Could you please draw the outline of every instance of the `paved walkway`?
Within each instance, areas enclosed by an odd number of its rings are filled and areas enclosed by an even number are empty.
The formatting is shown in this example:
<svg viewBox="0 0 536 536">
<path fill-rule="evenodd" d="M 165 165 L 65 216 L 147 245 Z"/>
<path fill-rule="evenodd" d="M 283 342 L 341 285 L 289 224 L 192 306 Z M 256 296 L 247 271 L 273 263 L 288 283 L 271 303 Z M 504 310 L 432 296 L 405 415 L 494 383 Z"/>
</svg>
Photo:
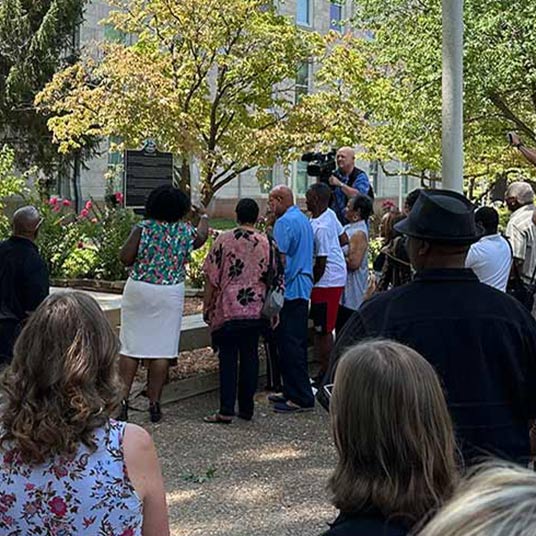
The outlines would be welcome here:
<svg viewBox="0 0 536 536">
<path fill-rule="evenodd" d="M 333 519 L 335 511 L 330 505 L 326 484 L 333 466 L 335 455 L 329 431 L 329 417 L 320 406 L 314 412 L 295 415 L 277 415 L 272 412 L 262 393 L 258 396 L 257 413 L 253 422 L 236 421 L 230 425 L 210 425 L 202 422 L 202 417 L 217 407 L 217 394 L 211 394 L 164 407 L 164 420 L 157 425 L 150 425 L 147 413 L 132 412 L 131 421 L 142 425 L 152 433 L 158 450 L 166 483 L 172 536 L 316 536 L 327 528 L 326 522 Z"/>
</svg>

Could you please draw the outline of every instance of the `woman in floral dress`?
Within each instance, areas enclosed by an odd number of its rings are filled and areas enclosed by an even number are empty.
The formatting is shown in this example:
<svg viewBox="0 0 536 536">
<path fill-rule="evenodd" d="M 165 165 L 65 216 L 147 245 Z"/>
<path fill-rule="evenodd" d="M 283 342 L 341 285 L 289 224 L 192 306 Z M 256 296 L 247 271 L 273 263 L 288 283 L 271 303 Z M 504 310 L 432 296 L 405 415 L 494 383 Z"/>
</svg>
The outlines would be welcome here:
<svg viewBox="0 0 536 536">
<path fill-rule="evenodd" d="M 151 436 L 140 427 L 109 419 L 119 405 L 121 388 L 117 371 L 117 338 L 96 301 L 88 295 L 78 292 L 55 293 L 42 303 L 28 321 L 15 345 L 13 362 L 2 379 L 4 406 L 0 418 L 0 534 L 7 536 L 170 536 L 162 476 Z"/>
<path fill-rule="evenodd" d="M 151 421 L 158 422 L 161 418 L 160 399 L 163 386 L 167 377 L 170 360 L 177 358 L 178 354 L 183 311 L 185 270 L 192 250 L 203 246 L 208 236 L 208 216 L 203 212 L 197 229 L 183 219 L 190 210 L 190 202 L 186 194 L 171 186 L 161 186 L 152 191 L 147 200 L 145 219 L 134 227 L 120 254 L 121 262 L 132 267 L 123 294 L 121 310 L 121 348 L 120 371 L 126 387 L 120 419 L 128 420 L 128 397 L 140 360 L 149 361 L 147 392 L 150 404 L 149 409 Z"/>
<path fill-rule="evenodd" d="M 238 387 L 238 417 L 250 421 L 254 412 L 254 395 L 257 387 L 259 363 L 258 356 L 259 334 L 269 321 L 261 316 L 267 292 L 268 273 L 273 273 L 272 287 L 283 288 L 283 275 L 277 260 L 278 253 L 274 243 L 269 240 L 266 235 L 257 231 L 255 227 L 259 212 L 258 204 L 252 199 L 241 199 L 236 208 L 238 227 L 231 231 L 221 234 L 215 242 L 205 262 L 203 269 L 206 277 L 204 305 L 204 319 L 210 326 L 214 347 L 219 350 L 220 370 L 220 410 L 205 418 L 205 422 L 228 424 L 233 420 Z M 277 318 L 270 321 L 275 328 Z"/>
</svg>

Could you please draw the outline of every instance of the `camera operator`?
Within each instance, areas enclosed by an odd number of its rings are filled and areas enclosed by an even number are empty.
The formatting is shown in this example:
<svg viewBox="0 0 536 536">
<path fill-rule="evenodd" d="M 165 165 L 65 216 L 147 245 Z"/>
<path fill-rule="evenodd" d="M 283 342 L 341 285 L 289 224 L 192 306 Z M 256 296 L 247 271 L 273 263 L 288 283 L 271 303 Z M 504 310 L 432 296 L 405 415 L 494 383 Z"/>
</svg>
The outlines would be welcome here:
<svg viewBox="0 0 536 536">
<path fill-rule="evenodd" d="M 330 176 L 329 183 L 333 188 L 331 206 L 341 223 L 344 224 L 348 223 L 345 216 L 345 209 L 349 199 L 354 197 L 360 193 L 372 197 L 372 190 L 368 176 L 364 171 L 355 166 L 355 153 L 353 149 L 349 147 L 342 147 L 337 151 L 336 160 L 338 168 L 334 174 Z"/>
</svg>

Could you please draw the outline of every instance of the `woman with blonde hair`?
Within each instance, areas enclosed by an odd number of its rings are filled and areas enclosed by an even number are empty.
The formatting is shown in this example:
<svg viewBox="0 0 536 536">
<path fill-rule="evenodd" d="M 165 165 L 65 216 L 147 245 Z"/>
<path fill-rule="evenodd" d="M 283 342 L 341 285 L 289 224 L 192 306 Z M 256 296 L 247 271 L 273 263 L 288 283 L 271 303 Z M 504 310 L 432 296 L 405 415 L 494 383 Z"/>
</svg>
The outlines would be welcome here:
<svg viewBox="0 0 536 536">
<path fill-rule="evenodd" d="M 329 483 L 333 496 L 333 503 L 341 513 L 324 536 L 399 536 L 407 534 L 412 527 L 449 498 L 457 482 L 456 449 L 452 423 L 438 378 L 431 365 L 414 350 L 392 341 L 371 341 L 350 348 L 342 358 L 336 372 L 330 407 L 333 434 L 338 456 L 338 463 Z"/>
<path fill-rule="evenodd" d="M 460 486 L 455 495 L 423 530 L 419 532 L 419 536 L 531 536 L 536 534 L 536 476 L 534 472 L 518 466 L 502 464 L 498 465 L 489 464 L 474 469 L 472 473 Z"/>
<path fill-rule="evenodd" d="M 13 361 L 2 377 L 4 405 L 0 417 L 0 534 L 39 534 L 101 536 L 168 536 L 169 532 L 164 486 L 155 448 L 149 434 L 137 426 L 110 419 L 119 406 L 122 389 L 117 370 L 118 340 L 96 301 L 84 293 L 70 292 L 51 295 L 34 312 L 16 342 Z"/>
</svg>

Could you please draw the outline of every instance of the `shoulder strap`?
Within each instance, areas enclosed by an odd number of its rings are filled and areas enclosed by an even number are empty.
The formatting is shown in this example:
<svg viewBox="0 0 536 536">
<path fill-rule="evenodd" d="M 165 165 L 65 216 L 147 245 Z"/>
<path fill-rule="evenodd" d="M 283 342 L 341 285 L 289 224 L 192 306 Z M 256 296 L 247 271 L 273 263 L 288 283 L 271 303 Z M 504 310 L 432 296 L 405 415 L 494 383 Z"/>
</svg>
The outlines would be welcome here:
<svg viewBox="0 0 536 536">
<path fill-rule="evenodd" d="M 506 241 L 510 250 L 512 262 L 512 270 L 514 277 L 522 281 L 521 275 L 515 260 L 513 249 L 508 237 L 501 233 L 501 235 Z M 536 264 L 535 266 L 530 279 L 530 286 L 532 287 L 536 278 Z"/>
</svg>

